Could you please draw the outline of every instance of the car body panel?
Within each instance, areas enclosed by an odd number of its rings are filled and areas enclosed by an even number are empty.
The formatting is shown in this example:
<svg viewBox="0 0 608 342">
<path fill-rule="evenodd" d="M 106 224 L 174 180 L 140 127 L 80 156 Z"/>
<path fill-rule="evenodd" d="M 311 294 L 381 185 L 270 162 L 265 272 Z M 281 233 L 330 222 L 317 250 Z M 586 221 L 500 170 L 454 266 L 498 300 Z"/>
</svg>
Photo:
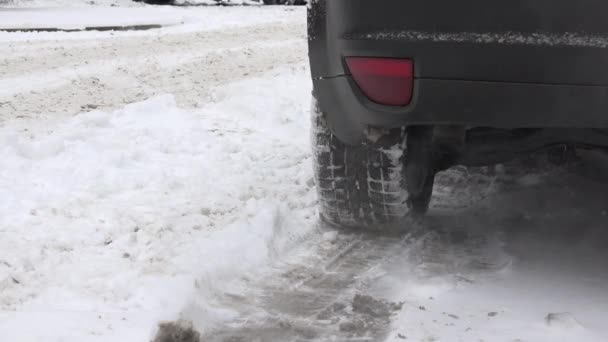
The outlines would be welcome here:
<svg viewBox="0 0 608 342">
<path fill-rule="evenodd" d="M 355 143 L 360 141 L 365 126 L 390 127 L 425 124 L 445 124 L 512 128 L 525 127 L 608 127 L 608 68 L 603 67 L 608 61 L 608 21 L 604 20 L 608 9 L 608 2 L 601 0 L 519 0 L 499 2 L 483 0 L 456 2 L 445 0 L 410 1 L 406 0 L 318 0 L 312 2 L 309 12 L 309 43 L 311 67 L 315 93 L 335 133 L 344 141 Z M 412 58 L 415 64 L 414 100 L 406 107 L 383 106 L 369 101 L 358 89 L 344 63 L 345 56 L 366 56 Z"/>
</svg>

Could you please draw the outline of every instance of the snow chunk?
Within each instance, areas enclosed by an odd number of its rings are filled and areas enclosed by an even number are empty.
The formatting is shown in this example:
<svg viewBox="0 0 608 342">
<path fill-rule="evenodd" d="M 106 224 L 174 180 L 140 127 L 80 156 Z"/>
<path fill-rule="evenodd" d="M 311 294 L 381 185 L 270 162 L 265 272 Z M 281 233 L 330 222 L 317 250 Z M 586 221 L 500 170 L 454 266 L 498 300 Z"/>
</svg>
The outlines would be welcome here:
<svg viewBox="0 0 608 342">
<path fill-rule="evenodd" d="M 90 341 L 95 340 L 148 341 L 160 321 L 174 320 L 187 313 L 187 308 L 208 309 L 211 322 L 223 318 L 224 313 L 195 303 L 212 303 L 216 286 L 239 291 L 241 277 L 259 269 L 291 248 L 315 227 L 315 189 L 307 183 L 312 175 L 307 129 L 310 82 L 304 66 L 293 66 L 264 76 L 216 89 L 216 101 L 196 111 L 186 111 L 176 107 L 173 95 L 164 95 L 111 112 L 94 111 L 57 122 L 49 121 L 31 122 L 27 130 L 20 130 L 23 121 L 7 121 L 0 131 L 3 166 L 0 176 L 0 228 L 2 235 L 0 242 L 0 335 L 7 340 L 22 340 L 22 330 L 33 322 L 43 322 L 30 332 L 29 341 Z M 276 84 L 281 84 L 284 93 L 276 92 Z"/>
</svg>

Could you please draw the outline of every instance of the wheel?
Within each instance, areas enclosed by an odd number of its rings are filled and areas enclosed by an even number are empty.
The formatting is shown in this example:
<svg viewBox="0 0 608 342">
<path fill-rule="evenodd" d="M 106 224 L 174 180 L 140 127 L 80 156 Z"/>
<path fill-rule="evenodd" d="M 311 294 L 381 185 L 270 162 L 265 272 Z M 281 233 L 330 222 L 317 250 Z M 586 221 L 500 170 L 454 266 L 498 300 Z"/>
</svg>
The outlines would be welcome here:
<svg viewBox="0 0 608 342">
<path fill-rule="evenodd" d="M 420 215 L 427 211 L 432 191 L 434 177 L 429 177 L 420 194 L 413 198 L 409 196 L 404 179 L 404 164 L 407 158 L 406 147 L 406 129 L 402 128 L 387 130 L 383 135 L 372 141 L 368 139 L 355 147 L 348 145 L 339 140 L 329 129 L 324 115 L 320 110 L 314 98 L 311 109 L 312 123 L 312 138 L 315 178 L 319 201 L 320 213 L 323 220 L 337 226 L 371 228 L 399 225 L 410 211 Z"/>
</svg>

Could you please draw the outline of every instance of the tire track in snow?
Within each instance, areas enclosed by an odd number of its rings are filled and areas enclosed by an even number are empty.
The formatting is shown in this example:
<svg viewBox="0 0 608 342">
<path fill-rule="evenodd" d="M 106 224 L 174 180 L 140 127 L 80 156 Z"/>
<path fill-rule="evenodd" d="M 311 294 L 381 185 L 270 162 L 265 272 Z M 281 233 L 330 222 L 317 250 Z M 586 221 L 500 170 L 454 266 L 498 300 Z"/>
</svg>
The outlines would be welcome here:
<svg viewBox="0 0 608 342">
<path fill-rule="evenodd" d="M 197 107 L 211 97 L 216 86 L 246 78 L 258 76 L 279 65 L 302 63 L 306 57 L 305 30 L 301 23 L 288 24 L 271 24 L 232 30 L 169 35 L 108 39 L 93 43 L 88 42 L 57 41 L 54 49 L 49 49 L 48 42 L 41 42 L 39 48 L 21 49 L 17 42 L 0 49 L 5 52 L 0 60 L 0 79 L 0 122 L 15 118 L 59 118 L 94 109 L 111 110 L 164 93 L 175 94 L 178 104 L 187 108 Z M 16 58 L 13 51 L 19 51 Z"/>
<path fill-rule="evenodd" d="M 227 295 L 224 305 L 231 307 L 237 306 L 239 312 L 243 313 L 241 318 L 203 336 L 203 341 L 293 341 L 316 340 L 351 341 L 374 341 L 382 339 L 390 322 L 390 318 L 400 305 L 375 299 L 365 294 L 366 289 L 373 278 L 378 267 L 418 238 L 418 232 L 404 236 L 383 236 L 372 234 L 329 231 L 308 241 L 302 248 L 315 250 L 310 257 L 300 260 L 288 260 L 279 265 L 274 276 L 253 286 L 248 293 L 235 299 Z"/>
<path fill-rule="evenodd" d="M 510 265 L 510 258 L 501 248 L 501 236 L 490 230 L 469 230 L 466 225 L 447 223 L 445 217 L 436 214 L 422 221 L 405 223 L 407 232 L 399 233 L 361 232 L 323 227 L 292 251 L 267 267 L 271 270 L 259 270 L 255 279 L 246 281 L 246 291 L 233 293 L 228 290 L 209 298 L 207 293 L 202 295 L 223 309 L 238 313 L 238 318 L 228 320 L 203 331 L 201 341 L 367 341 L 382 341 L 388 337 L 392 319 L 406 303 L 394 303 L 384 299 L 381 287 L 393 274 L 406 272 L 416 279 L 446 277 L 466 286 L 477 274 L 485 275 L 501 271 Z M 454 171 L 438 185 L 459 187 L 449 183 L 464 177 L 482 179 L 479 175 L 460 176 L 458 171 Z M 472 191 L 479 191 L 491 185 L 479 181 Z M 197 327 L 196 317 L 186 315 L 181 317 L 186 320 L 191 319 Z M 161 328 L 159 336 L 166 334 L 165 328 Z"/>
<path fill-rule="evenodd" d="M 241 313 L 239 318 L 203 335 L 202 341 L 381 341 L 387 338 L 392 318 L 400 311 L 404 303 L 395 303 L 384 300 L 376 288 L 388 276 L 396 272 L 410 272 L 413 278 L 451 277 L 455 283 L 470 284 L 469 275 L 492 274 L 510 266 L 510 258 L 500 247 L 500 236 L 491 231 L 473 231 L 445 225 L 444 219 L 440 216 L 419 222 L 410 222 L 409 232 L 402 234 L 389 234 L 329 230 L 305 242 L 300 248 L 311 252 L 304 258 L 297 257 L 297 253 L 276 265 L 273 272 L 249 284 L 249 291 L 240 295 L 224 294 L 220 300 L 221 306 Z"/>
</svg>

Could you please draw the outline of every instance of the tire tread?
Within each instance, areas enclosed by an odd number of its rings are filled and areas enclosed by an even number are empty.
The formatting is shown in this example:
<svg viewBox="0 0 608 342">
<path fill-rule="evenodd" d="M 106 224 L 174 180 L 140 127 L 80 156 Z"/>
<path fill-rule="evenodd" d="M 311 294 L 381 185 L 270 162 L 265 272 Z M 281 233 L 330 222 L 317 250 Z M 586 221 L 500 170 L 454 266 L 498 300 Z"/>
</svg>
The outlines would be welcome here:
<svg viewBox="0 0 608 342">
<path fill-rule="evenodd" d="M 321 214 L 324 220 L 336 225 L 354 227 L 367 227 L 379 225 L 393 224 L 401 221 L 408 214 L 407 195 L 402 177 L 403 160 L 406 156 L 405 149 L 405 129 L 397 128 L 388 131 L 376 141 L 366 140 L 361 145 L 351 146 L 340 141 L 330 130 L 323 114 L 313 99 L 312 109 L 312 138 L 315 170 L 315 180 L 317 187 Z"/>
</svg>

